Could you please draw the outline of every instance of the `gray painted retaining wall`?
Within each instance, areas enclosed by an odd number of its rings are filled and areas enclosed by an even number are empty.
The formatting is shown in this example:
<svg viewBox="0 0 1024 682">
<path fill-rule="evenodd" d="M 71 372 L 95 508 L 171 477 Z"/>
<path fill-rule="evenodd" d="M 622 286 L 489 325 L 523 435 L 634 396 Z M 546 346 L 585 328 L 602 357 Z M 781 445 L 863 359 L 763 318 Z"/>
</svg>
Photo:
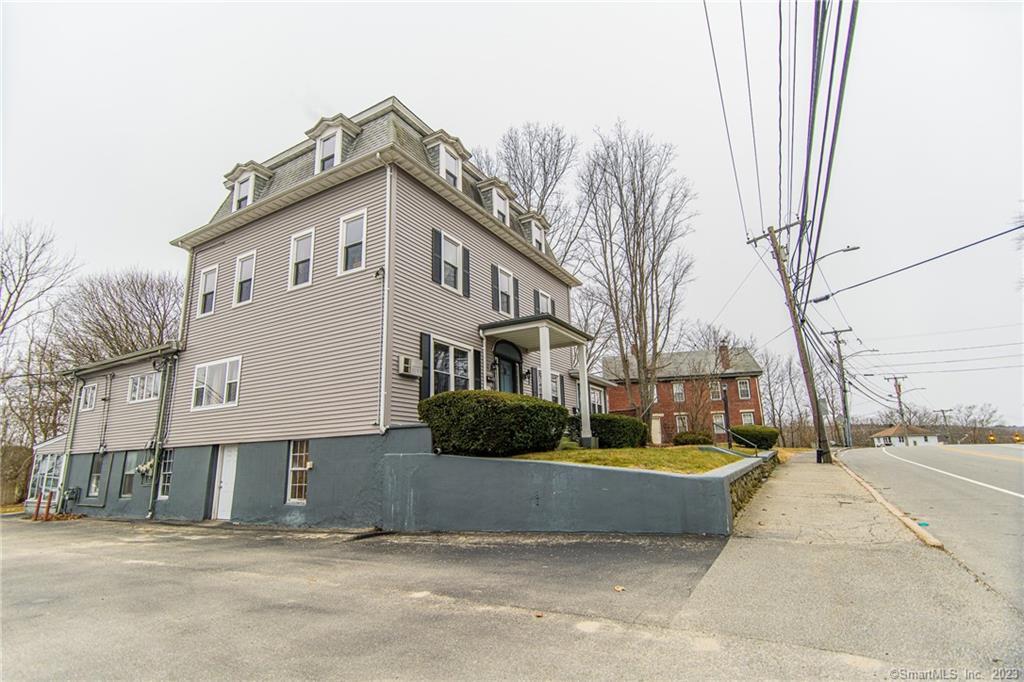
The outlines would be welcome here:
<svg viewBox="0 0 1024 682">
<path fill-rule="evenodd" d="M 758 459 L 745 459 L 699 476 L 540 461 L 477 458 L 426 454 L 393 454 L 383 458 L 384 529 L 402 531 L 537 531 L 657 533 L 671 534 L 696 533 L 726 535 L 731 532 L 733 519 L 730 484 L 763 463 Z"/>
</svg>

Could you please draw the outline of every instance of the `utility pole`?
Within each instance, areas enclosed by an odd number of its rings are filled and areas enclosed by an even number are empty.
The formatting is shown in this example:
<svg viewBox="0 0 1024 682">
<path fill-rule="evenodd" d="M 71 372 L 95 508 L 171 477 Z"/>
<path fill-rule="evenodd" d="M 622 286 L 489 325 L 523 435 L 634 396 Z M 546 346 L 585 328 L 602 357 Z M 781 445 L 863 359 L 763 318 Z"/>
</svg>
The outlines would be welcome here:
<svg viewBox="0 0 1024 682">
<path fill-rule="evenodd" d="M 841 393 L 841 404 L 843 413 L 844 425 L 844 443 L 846 447 L 851 448 L 853 444 L 852 441 L 852 430 L 849 412 L 848 395 L 848 387 L 845 375 L 844 361 L 842 351 L 842 342 L 840 338 L 840 334 L 852 332 L 852 328 L 847 328 L 840 330 L 834 330 L 824 333 L 834 335 L 838 366 L 838 376 Z"/>
<path fill-rule="evenodd" d="M 942 415 L 945 433 L 945 437 L 948 444 L 950 439 L 950 435 L 947 418 L 946 414 L 954 410 L 946 408 L 948 409 L 934 410 Z"/>
<path fill-rule="evenodd" d="M 747 244 L 753 244 L 766 237 L 770 240 L 773 253 L 784 291 L 806 387 L 809 399 L 817 437 L 817 449 L 816 458 L 818 463 L 832 463 L 832 461 L 815 383 L 802 328 L 802 320 L 797 310 L 792 289 L 792 283 L 786 268 L 786 261 L 774 227 L 769 226 L 766 233 L 747 241 Z M 802 223 L 796 222 L 779 228 L 785 230 Z"/>
<path fill-rule="evenodd" d="M 904 428 L 905 445 L 909 447 L 909 430 L 904 413 L 902 398 L 902 389 L 901 380 L 907 378 L 907 375 L 882 377 L 886 380 L 893 382 L 898 405 L 898 410 L 901 422 Z"/>
</svg>

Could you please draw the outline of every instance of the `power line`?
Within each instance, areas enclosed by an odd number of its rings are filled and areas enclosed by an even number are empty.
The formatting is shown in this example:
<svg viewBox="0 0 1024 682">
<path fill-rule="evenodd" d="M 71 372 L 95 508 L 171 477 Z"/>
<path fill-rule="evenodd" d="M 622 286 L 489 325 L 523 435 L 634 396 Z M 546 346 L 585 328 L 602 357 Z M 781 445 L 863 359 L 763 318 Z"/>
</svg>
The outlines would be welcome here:
<svg viewBox="0 0 1024 682">
<path fill-rule="evenodd" d="M 712 54 L 721 107 L 735 183 L 745 234 L 749 237 L 750 233 L 743 203 L 734 152 L 726 111 L 720 75 L 707 6 L 707 0 L 703 0 L 703 5 L 711 50 Z"/>
<path fill-rule="evenodd" d="M 1015 343 L 994 344 L 960 347 L 933 349 L 918 350 L 910 351 L 885 352 L 875 353 L 871 355 L 874 357 L 883 356 L 934 353 L 986 349 L 1024 345 L 1024 342 L 1013 342 Z"/>
<path fill-rule="evenodd" d="M 750 269 L 743 278 L 729 297 L 716 314 L 709 324 L 713 324 L 726 309 L 744 285 L 758 265 L 756 260 L 752 265 Z"/>
<path fill-rule="evenodd" d="M 953 254 L 1024 228 L 1024 223 L 970 243 L 903 267 L 874 277 L 864 281 L 839 289 L 834 292 L 815 299 L 811 302 L 817 303 L 827 300 L 839 294 L 891 276 Z"/>
<path fill-rule="evenodd" d="M 748 100 L 750 123 L 752 138 L 756 182 L 758 191 L 758 201 L 760 214 L 761 226 L 765 225 L 758 153 L 758 147 L 756 139 L 755 122 L 753 108 L 748 55 L 745 27 L 745 23 L 742 0 L 739 0 L 739 8 L 741 23 L 741 29 Z"/>
<path fill-rule="evenodd" d="M 882 363 L 882 366 L 889 367 L 919 366 L 923 365 L 942 364 L 946 364 L 983 361 L 1012 358 L 1020 358 L 1021 354 L 1017 353 L 1016 354 L 989 356 L 970 358 L 962 358 L 943 360 L 927 361 L 892 364 Z"/>
<path fill-rule="evenodd" d="M 997 370 L 1020 368 L 1024 367 L 1024 365 L 1007 365 L 1005 366 L 984 367 L 974 368 L 955 369 L 933 370 L 922 370 L 907 372 L 905 373 L 910 375 L 921 374 L 954 373 Z"/>
</svg>

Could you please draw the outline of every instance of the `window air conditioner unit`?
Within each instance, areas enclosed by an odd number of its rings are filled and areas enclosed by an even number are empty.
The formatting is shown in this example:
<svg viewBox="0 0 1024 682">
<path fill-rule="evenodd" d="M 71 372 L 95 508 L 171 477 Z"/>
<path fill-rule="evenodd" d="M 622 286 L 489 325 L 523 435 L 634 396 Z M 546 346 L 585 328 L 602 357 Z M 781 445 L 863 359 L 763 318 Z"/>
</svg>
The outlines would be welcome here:
<svg viewBox="0 0 1024 682">
<path fill-rule="evenodd" d="M 398 355 L 398 372 L 400 376 L 414 377 L 418 378 L 422 376 L 422 365 L 419 358 L 405 355 Z"/>
</svg>

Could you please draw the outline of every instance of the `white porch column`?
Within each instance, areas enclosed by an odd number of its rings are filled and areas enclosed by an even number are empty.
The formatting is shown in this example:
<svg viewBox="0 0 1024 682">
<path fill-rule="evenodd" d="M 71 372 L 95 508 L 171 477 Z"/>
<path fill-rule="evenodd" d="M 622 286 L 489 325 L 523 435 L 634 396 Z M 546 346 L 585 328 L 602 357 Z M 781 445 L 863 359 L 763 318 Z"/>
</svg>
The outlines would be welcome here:
<svg viewBox="0 0 1024 682">
<path fill-rule="evenodd" d="M 480 385 L 482 390 L 488 390 L 487 375 L 487 337 L 481 333 L 481 361 L 479 371 L 481 372 Z M 473 367 L 473 372 L 477 371 L 477 368 Z M 494 381 L 497 381 L 496 376 Z"/>
<path fill-rule="evenodd" d="M 539 393 L 545 400 L 552 401 L 551 384 L 551 354 L 549 330 L 547 326 L 542 324 L 539 328 L 539 334 L 541 361 L 540 374 L 541 390 Z"/>
<path fill-rule="evenodd" d="M 592 438 L 590 419 L 590 408 L 589 379 L 587 370 L 588 366 L 587 343 L 580 343 L 578 347 L 577 355 L 578 359 L 577 368 L 579 373 L 581 430 L 580 434 L 582 439 L 586 440 Z"/>
</svg>

